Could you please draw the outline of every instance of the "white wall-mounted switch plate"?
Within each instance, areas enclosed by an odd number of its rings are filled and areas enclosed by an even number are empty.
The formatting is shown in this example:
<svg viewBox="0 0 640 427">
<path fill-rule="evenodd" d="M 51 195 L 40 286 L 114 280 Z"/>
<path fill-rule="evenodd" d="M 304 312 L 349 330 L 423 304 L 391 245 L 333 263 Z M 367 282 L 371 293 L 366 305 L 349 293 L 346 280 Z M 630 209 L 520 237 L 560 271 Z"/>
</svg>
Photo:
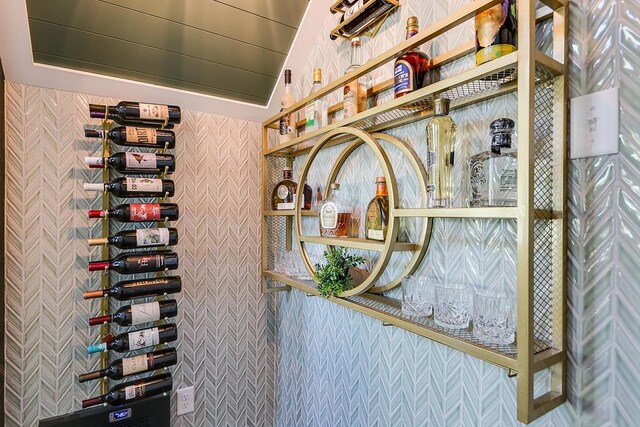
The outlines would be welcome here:
<svg viewBox="0 0 640 427">
<path fill-rule="evenodd" d="M 178 389 L 176 393 L 177 395 L 176 403 L 177 407 L 177 415 L 181 415 L 193 412 L 194 410 L 194 387 L 185 387 L 187 388 Z"/>
<path fill-rule="evenodd" d="M 570 139 L 570 159 L 588 157 L 619 153 L 619 94 L 618 87 L 571 99 Z"/>
</svg>

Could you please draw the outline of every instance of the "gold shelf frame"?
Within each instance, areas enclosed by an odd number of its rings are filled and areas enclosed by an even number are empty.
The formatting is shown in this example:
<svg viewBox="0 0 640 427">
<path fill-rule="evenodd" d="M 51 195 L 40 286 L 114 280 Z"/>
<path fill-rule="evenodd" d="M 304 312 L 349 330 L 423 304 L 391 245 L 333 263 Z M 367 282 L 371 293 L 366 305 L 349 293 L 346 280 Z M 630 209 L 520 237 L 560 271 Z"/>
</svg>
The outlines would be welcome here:
<svg viewBox="0 0 640 427">
<path fill-rule="evenodd" d="M 345 119 L 333 122 L 323 128 L 297 137 L 285 143 L 269 144 L 268 131 L 276 127 L 280 117 L 296 111 L 342 87 L 347 83 L 394 59 L 402 53 L 425 43 L 471 19 L 478 13 L 498 4 L 503 0 L 476 0 L 387 51 L 274 116 L 263 122 L 263 207 L 271 206 L 267 194 L 270 159 L 283 158 L 290 165 L 298 156 L 311 154 L 328 135 L 344 127 L 375 133 L 431 117 L 430 103 L 437 95 L 452 98 L 451 109 L 461 108 L 513 92 L 517 92 L 519 146 L 518 159 L 518 198 L 517 207 L 428 209 L 424 208 L 395 209 L 394 217 L 451 218 L 493 218 L 517 222 L 517 340 L 514 353 L 490 347 L 426 323 L 415 322 L 402 316 L 397 309 L 398 302 L 380 295 L 365 293 L 333 297 L 330 301 L 381 320 L 384 324 L 400 327 L 506 369 L 516 380 L 517 420 L 529 423 L 565 402 L 567 393 L 566 366 L 566 291 L 567 155 L 566 138 L 567 130 L 568 0 L 541 0 L 544 7 L 536 9 L 536 0 L 520 0 L 518 14 L 518 50 L 514 52 Z M 551 87 L 552 99 L 543 101 L 551 104 L 552 114 L 553 177 L 550 206 L 537 206 L 539 169 L 534 135 L 536 127 L 537 88 Z M 309 295 L 319 295 L 313 281 L 303 281 L 267 269 L 268 219 L 286 215 L 288 247 L 296 236 L 290 229 L 298 226 L 302 216 L 314 213 L 283 213 L 265 210 L 263 217 L 263 271 L 262 292 L 269 293 L 295 288 Z M 538 248 L 543 242 L 550 248 L 550 272 L 546 283 L 548 298 L 542 300 L 550 314 L 550 343 L 541 343 L 536 337 L 537 322 L 536 311 L 540 309 L 540 280 L 537 276 Z M 553 22 L 553 54 L 549 56 L 535 48 L 535 25 L 547 21 Z M 474 51 L 473 42 L 467 42 L 432 60 L 434 68 L 449 63 Z M 534 374 L 543 370 L 550 372 L 549 389 L 540 396 L 534 392 Z M 324 148 L 351 143 L 361 137 L 346 133 L 324 143 Z M 390 80 L 370 89 L 370 96 L 390 89 Z M 371 242 L 347 242 L 342 246 L 372 249 Z M 332 244 L 320 238 L 303 237 L 297 244 L 311 243 Z M 328 108 L 331 115 L 343 107 L 340 102 Z M 550 230 L 545 236 L 537 231 L 540 224 Z M 495 87 L 479 83 L 497 81 Z M 426 247 L 426 241 L 414 243 Z"/>
</svg>

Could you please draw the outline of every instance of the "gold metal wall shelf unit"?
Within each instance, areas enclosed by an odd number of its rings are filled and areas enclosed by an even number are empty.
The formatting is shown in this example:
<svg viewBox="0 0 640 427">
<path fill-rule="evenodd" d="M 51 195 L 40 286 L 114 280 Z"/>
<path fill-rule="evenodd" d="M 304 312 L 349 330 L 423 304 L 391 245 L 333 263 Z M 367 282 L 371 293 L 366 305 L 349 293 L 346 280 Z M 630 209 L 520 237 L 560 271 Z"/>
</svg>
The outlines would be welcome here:
<svg viewBox="0 0 640 427">
<path fill-rule="evenodd" d="M 415 255 L 425 251 L 429 241 L 431 218 L 492 218 L 515 222 L 517 231 L 517 341 L 511 345 L 489 345 L 475 339 L 469 330 L 456 331 L 439 327 L 429 318 L 410 317 L 402 314 L 399 301 L 373 292 L 389 289 L 360 287 L 328 300 L 381 320 L 384 324 L 400 327 L 506 369 L 517 380 L 517 419 L 527 424 L 566 401 L 566 176 L 566 136 L 567 130 L 566 95 L 568 0 L 542 0 L 543 7 L 536 10 L 535 0 L 518 0 L 518 51 L 475 67 L 343 120 L 334 120 L 323 128 L 297 137 L 285 143 L 270 144 L 269 132 L 273 132 L 280 118 L 340 89 L 347 83 L 393 60 L 402 53 L 431 40 L 474 17 L 478 13 L 498 4 L 503 0 L 475 0 L 443 20 L 431 25 L 420 32 L 274 116 L 263 123 L 263 226 L 262 230 L 263 292 L 275 292 L 296 288 L 310 295 L 319 295 L 315 282 L 284 275 L 271 269 L 275 248 L 270 247 L 269 231 L 273 221 L 282 220 L 286 225 L 286 248 L 290 250 L 295 236 L 305 263 L 312 272 L 312 267 L 304 249 L 307 244 L 337 245 L 352 248 L 379 251 L 382 259 L 393 250 L 413 251 Z M 392 218 L 412 217 L 423 218 L 425 225 L 420 241 L 399 244 L 393 239 L 378 243 L 360 239 L 330 239 L 302 235 L 301 218 L 318 214 L 301 210 L 299 204 L 294 211 L 270 211 L 269 186 L 275 184 L 274 165 L 292 164 L 298 156 L 308 155 L 301 177 L 305 178 L 313 158 L 319 150 L 345 144 L 344 155 L 353 144 L 360 145 L 379 136 L 379 132 L 429 118 L 433 99 L 443 97 L 451 99 L 451 109 L 458 109 L 507 94 L 517 92 L 518 164 L 517 207 L 463 208 L 390 208 Z M 548 55 L 536 49 L 535 24 L 550 21 L 553 26 L 552 55 Z M 474 42 L 467 42 L 431 61 L 434 67 L 450 63 L 474 51 Z M 549 369 L 549 387 L 541 393 L 534 389 L 534 374 Z M 390 206 L 396 186 L 392 167 L 377 155 L 390 185 Z M 387 90 L 393 86 L 387 81 L 373 88 L 370 95 Z M 330 174 L 334 177 L 344 160 L 342 155 Z M 343 107 L 339 103 L 328 108 L 331 115 Z M 409 266 L 401 276 L 409 274 L 415 266 Z M 417 266 L 423 260 L 420 256 L 413 260 Z"/>
</svg>

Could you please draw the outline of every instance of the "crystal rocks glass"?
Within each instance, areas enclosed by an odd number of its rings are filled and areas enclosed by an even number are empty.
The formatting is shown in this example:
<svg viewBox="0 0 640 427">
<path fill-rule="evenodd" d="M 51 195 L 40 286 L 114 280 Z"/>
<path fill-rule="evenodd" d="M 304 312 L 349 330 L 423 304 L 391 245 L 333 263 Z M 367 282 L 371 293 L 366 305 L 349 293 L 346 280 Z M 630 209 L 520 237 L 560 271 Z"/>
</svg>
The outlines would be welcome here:
<svg viewBox="0 0 640 427">
<path fill-rule="evenodd" d="M 468 328 L 473 312 L 473 292 L 469 287 L 463 284 L 445 284 L 434 286 L 435 295 L 434 312 L 434 320 L 437 325 L 445 328 L 454 329 L 464 329 Z"/>
<path fill-rule="evenodd" d="M 401 288 L 402 290 L 402 313 L 406 315 L 415 316 L 431 316 L 433 304 L 433 287 L 426 277 L 418 276 L 407 276 L 403 281 Z"/>
<path fill-rule="evenodd" d="M 516 325 L 515 318 L 515 298 L 512 293 L 506 292 L 484 291 L 474 293 L 474 301 L 473 332 L 474 337 L 484 342 L 498 344 L 510 344 L 514 342 Z"/>
</svg>

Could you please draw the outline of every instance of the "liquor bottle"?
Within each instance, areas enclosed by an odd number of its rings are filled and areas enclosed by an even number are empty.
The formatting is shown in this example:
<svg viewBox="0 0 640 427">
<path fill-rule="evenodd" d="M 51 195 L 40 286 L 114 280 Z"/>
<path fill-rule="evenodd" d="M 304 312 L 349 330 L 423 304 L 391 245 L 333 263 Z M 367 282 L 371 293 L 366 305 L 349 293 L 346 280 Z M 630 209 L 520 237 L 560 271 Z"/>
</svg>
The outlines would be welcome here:
<svg viewBox="0 0 640 427">
<path fill-rule="evenodd" d="M 140 329 L 120 334 L 116 336 L 109 342 L 102 342 L 98 344 L 89 345 L 86 351 L 90 354 L 111 350 L 121 353 L 143 349 L 165 343 L 172 342 L 177 340 L 177 327 L 175 323 L 170 323 L 150 328 Z"/>
<path fill-rule="evenodd" d="M 161 148 L 165 148 L 170 149 L 175 148 L 175 132 L 168 130 L 162 130 L 145 127 L 119 126 L 106 131 L 89 129 L 85 129 L 85 137 L 98 138 L 106 138 L 118 145 L 128 147 Z"/>
<path fill-rule="evenodd" d="M 343 118 L 350 117 L 366 109 L 367 95 L 367 77 L 361 75 L 361 77 L 346 84 L 343 89 Z M 356 37 L 351 40 L 352 51 L 351 52 L 351 62 L 345 71 L 345 75 L 356 69 L 362 64 L 361 41 Z"/>
<path fill-rule="evenodd" d="M 359 1 L 360 0 L 343 0 L 343 1 L 336 5 L 331 8 L 330 7 L 330 12 L 333 14 L 340 12 L 344 13 L 355 3 Z"/>
<path fill-rule="evenodd" d="M 171 203 L 156 203 L 152 204 L 121 204 L 110 210 L 89 210 L 89 218 L 111 218 L 121 222 L 140 222 L 170 220 L 175 222 L 179 217 L 179 205 Z"/>
<path fill-rule="evenodd" d="M 444 98 L 437 98 L 434 103 L 434 115 L 426 125 L 426 134 L 428 151 L 427 158 L 427 168 L 428 178 L 427 182 L 428 198 L 427 206 L 431 208 L 438 207 L 452 207 L 452 176 L 454 164 L 454 154 L 456 126 L 452 119 L 448 114 L 450 101 Z"/>
<path fill-rule="evenodd" d="M 181 276 L 169 276 L 167 277 L 162 277 L 146 279 L 139 279 L 127 281 L 120 281 L 110 288 L 84 292 L 82 297 L 85 299 L 108 297 L 121 301 L 152 296 L 157 296 L 166 294 L 179 293 L 181 290 Z"/>
<path fill-rule="evenodd" d="M 471 191 L 470 206 L 474 207 L 487 206 L 517 206 L 517 152 L 512 146 L 512 137 L 516 122 L 507 118 L 501 118 L 493 121 L 490 126 L 491 140 L 490 150 L 472 156 L 469 160 L 469 180 Z"/>
<path fill-rule="evenodd" d="M 294 209 L 295 206 L 298 184 L 292 180 L 292 169 L 289 167 L 283 167 L 283 179 L 276 184 L 272 193 L 272 210 L 287 210 Z M 303 210 L 309 210 L 311 207 L 312 189 L 306 182 L 303 189 Z"/>
<path fill-rule="evenodd" d="M 154 251 L 152 252 L 130 252 L 121 254 L 110 260 L 89 262 L 88 267 L 89 271 L 96 271 L 113 270 L 121 274 L 136 274 L 178 269 L 178 254 L 168 251 Z"/>
<path fill-rule="evenodd" d="M 109 183 L 84 183 L 84 189 L 88 191 L 108 191 L 118 197 L 173 197 L 175 189 L 173 181 L 161 179 L 141 178 L 128 178 L 119 178 L 114 180 Z"/>
<path fill-rule="evenodd" d="M 351 208 L 348 203 L 339 197 L 340 184 L 333 182 L 330 186 L 330 196 L 321 203 L 320 210 L 320 235 L 323 237 L 348 237 L 351 214 Z"/>
<path fill-rule="evenodd" d="M 159 375 L 150 377 L 143 378 L 115 385 L 107 394 L 83 400 L 82 403 L 82 408 L 98 405 L 105 403 L 112 405 L 121 405 L 136 400 L 140 400 L 171 391 L 173 386 L 172 378 L 170 373 L 164 373 Z"/>
<path fill-rule="evenodd" d="M 176 228 L 156 228 L 154 229 L 147 229 L 125 230 L 119 232 L 112 236 L 104 238 L 94 238 L 88 239 L 89 246 L 104 245 L 112 245 L 121 249 L 131 249 L 147 247 L 153 247 L 175 245 L 178 243 L 178 232 Z"/>
<path fill-rule="evenodd" d="M 156 104 L 141 103 L 128 101 L 121 101 L 115 106 L 110 106 L 94 104 L 89 104 L 90 114 L 90 118 L 110 119 L 119 124 L 144 123 L 149 125 L 178 124 L 181 120 L 181 111 L 179 106 Z"/>
<path fill-rule="evenodd" d="M 394 67 L 394 97 L 397 98 L 420 88 L 430 83 L 430 62 L 429 58 L 425 53 L 421 52 L 420 48 L 416 47 L 398 57 L 395 62 Z M 419 32 L 418 19 L 414 16 L 408 18 L 406 28 L 406 39 L 410 38 Z"/>
<path fill-rule="evenodd" d="M 92 168 L 110 168 L 125 173 L 150 174 L 165 173 L 169 174 L 175 172 L 175 156 L 168 154 L 142 153 L 133 152 L 120 152 L 108 157 L 85 157 L 85 164 Z"/>
<path fill-rule="evenodd" d="M 88 322 L 90 326 L 100 325 L 104 323 L 116 323 L 121 326 L 129 326 L 157 321 L 164 318 L 175 317 L 177 314 L 177 302 L 175 299 L 156 301 L 145 303 L 122 306 L 113 314 L 89 318 Z"/>
<path fill-rule="evenodd" d="M 379 18 L 392 8 L 394 4 L 386 0 L 377 0 L 373 1 L 357 0 L 348 2 L 349 7 L 341 7 L 342 10 L 346 10 L 341 18 L 340 23 L 341 24 L 351 18 L 353 19 L 338 30 L 339 34 L 346 38 L 350 38 L 358 34 L 375 23 L 378 18 Z M 355 17 L 352 16 L 366 4 L 370 4 L 367 8 Z M 330 33 L 330 39 L 334 40 L 338 37 Z"/>
<path fill-rule="evenodd" d="M 280 118 L 279 123 L 279 142 L 284 143 L 292 140 L 295 136 L 296 125 L 295 114 L 292 112 Z M 285 82 L 284 91 L 280 101 L 281 111 L 284 111 L 295 103 L 295 100 L 292 94 L 291 83 L 291 69 L 286 69 L 284 73 Z"/>
<path fill-rule="evenodd" d="M 366 213 L 365 230 L 365 238 L 372 240 L 384 241 L 386 238 L 389 219 L 389 201 L 385 176 L 375 178 L 376 188 L 376 196 L 369 202 Z"/>
<path fill-rule="evenodd" d="M 144 373 L 174 365 L 177 363 L 177 354 L 175 348 L 167 348 L 139 355 L 115 360 L 109 364 L 107 368 L 79 375 L 79 383 L 83 383 L 89 381 L 107 377 L 113 380 L 118 380 L 131 375 Z"/>
<path fill-rule="evenodd" d="M 476 15 L 475 19 L 476 41 L 476 65 L 481 64 L 515 51 L 517 48 L 517 0 L 503 0 L 502 4 L 496 5 Z"/>
<path fill-rule="evenodd" d="M 328 121 L 328 103 L 321 98 L 314 101 L 305 108 L 305 133 L 307 133 L 321 128 L 327 125 Z M 313 85 L 309 93 L 310 96 L 322 88 L 322 77 L 320 68 L 315 68 L 313 71 Z"/>
</svg>

